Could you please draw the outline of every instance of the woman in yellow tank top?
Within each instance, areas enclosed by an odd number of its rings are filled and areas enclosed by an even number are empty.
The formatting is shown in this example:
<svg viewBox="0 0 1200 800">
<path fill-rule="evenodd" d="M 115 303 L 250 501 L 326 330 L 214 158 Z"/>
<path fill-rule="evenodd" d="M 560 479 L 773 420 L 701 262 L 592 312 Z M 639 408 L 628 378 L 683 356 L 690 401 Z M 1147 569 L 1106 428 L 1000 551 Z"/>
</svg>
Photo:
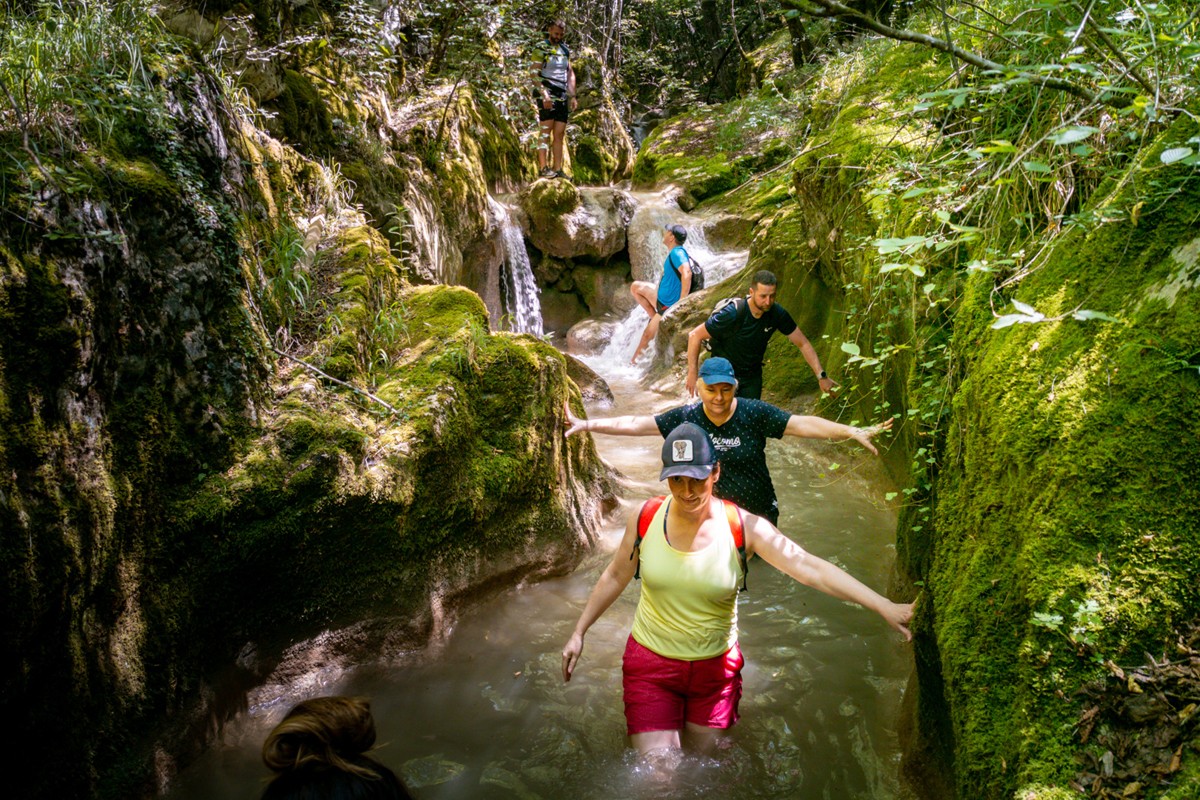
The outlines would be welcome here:
<svg viewBox="0 0 1200 800">
<path fill-rule="evenodd" d="M 663 469 L 659 477 L 669 482 L 670 496 L 656 512 L 639 544 L 636 513 L 630 516 L 622 542 L 594 588 L 562 653 L 564 682 L 570 680 L 582 653 L 586 633 L 629 584 L 640 564 L 642 588 L 623 663 L 623 685 L 628 734 L 634 747 L 642 754 L 685 746 L 705 754 L 714 750 L 719 732 L 737 722 L 743 660 L 737 642 L 737 594 L 742 568 L 723 503 L 711 494 L 721 471 L 711 442 L 702 428 L 686 422 L 669 433 L 662 449 Z M 839 599 L 849 600 L 877 613 L 908 640 L 912 605 L 891 602 L 829 562 L 807 553 L 765 519 L 748 513 L 744 515 L 745 559 L 757 554 L 767 563 L 800 582 Z"/>
</svg>

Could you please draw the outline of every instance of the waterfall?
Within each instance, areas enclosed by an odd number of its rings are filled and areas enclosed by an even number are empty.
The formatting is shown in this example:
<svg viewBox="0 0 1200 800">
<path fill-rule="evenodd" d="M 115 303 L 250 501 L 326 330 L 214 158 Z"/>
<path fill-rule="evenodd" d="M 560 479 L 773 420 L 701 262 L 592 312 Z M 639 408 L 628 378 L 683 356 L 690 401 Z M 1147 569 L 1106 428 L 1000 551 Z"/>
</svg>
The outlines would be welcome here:
<svg viewBox="0 0 1200 800">
<path fill-rule="evenodd" d="M 507 328 L 514 332 L 529 333 L 539 337 L 543 335 L 543 328 L 539 295 L 521 230 L 513 219 L 510 208 L 489 196 L 489 204 L 494 217 L 501 228 L 504 256 L 504 264 L 501 285 L 502 304 L 508 321 Z"/>
<path fill-rule="evenodd" d="M 629 226 L 629 237 L 640 237 L 646 258 L 656 264 L 654 282 L 659 281 L 660 267 L 668 249 L 660 244 L 664 225 L 668 223 L 681 223 L 689 234 L 683 248 L 705 269 L 706 287 L 712 287 L 736 273 L 746 265 L 748 251 L 715 251 L 704 236 L 705 220 L 680 210 L 673 193 L 669 192 L 636 193 L 637 209 Z M 607 379 L 639 379 L 654 360 L 656 344 L 652 341 L 638 365 L 632 366 L 628 363 L 649 317 L 641 307 L 637 305 L 615 327 L 608 344 L 602 353 L 582 360 Z M 712 303 L 738 292 L 731 286 L 726 293 L 713 293 Z M 630 248 L 631 253 L 639 246 L 631 241 Z"/>
</svg>

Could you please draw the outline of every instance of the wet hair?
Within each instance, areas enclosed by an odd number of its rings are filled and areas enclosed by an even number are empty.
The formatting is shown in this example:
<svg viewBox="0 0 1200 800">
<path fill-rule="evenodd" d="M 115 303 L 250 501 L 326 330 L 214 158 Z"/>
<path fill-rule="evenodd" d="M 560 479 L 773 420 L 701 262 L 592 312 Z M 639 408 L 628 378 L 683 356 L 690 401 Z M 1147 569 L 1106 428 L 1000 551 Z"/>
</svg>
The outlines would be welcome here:
<svg viewBox="0 0 1200 800">
<path fill-rule="evenodd" d="M 773 272 L 765 270 L 759 270 L 752 276 L 751 286 L 759 285 L 768 286 L 777 286 L 777 279 Z"/>
<path fill-rule="evenodd" d="M 376 732 L 368 701 L 357 697 L 318 697 L 303 702 L 293 708 L 268 736 L 263 745 L 262 757 L 265 765 L 277 774 L 261 795 L 263 800 L 411 800 L 411 795 L 391 770 L 365 755 L 376 741 Z"/>
</svg>

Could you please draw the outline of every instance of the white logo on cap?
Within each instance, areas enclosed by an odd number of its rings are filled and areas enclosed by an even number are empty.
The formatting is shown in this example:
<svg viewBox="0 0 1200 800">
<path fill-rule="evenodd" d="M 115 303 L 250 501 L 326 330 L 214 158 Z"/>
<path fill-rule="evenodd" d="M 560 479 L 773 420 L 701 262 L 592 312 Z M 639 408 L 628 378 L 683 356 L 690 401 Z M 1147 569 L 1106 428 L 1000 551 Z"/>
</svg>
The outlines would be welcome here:
<svg viewBox="0 0 1200 800">
<path fill-rule="evenodd" d="M 689 440 L 684 439 L 673 442 L 674 462 L 690 462 L 694 460 L 693 449 L 693 443 Z"/>
</svg>

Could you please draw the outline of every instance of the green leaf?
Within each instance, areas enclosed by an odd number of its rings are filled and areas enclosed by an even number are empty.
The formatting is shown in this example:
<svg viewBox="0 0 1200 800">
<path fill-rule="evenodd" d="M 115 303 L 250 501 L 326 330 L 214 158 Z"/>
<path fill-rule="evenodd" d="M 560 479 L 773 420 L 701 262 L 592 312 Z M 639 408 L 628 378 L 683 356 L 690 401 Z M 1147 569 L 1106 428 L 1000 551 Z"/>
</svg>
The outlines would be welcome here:
<svg viewBox="0 0 1200 800">
<path fill-rule="evenodd" d="M 1014 307 L 1020 312 L 1029 316 L 1036 316 L 1041 317 L 1042 315 L 1031 306 L 1014 299 L 1012 302 Z"/>
<path fill-rule="evenodd" d="M 933 190 L 923 187 L 912 187 L 901 195 L 900 199 L 903 200 L 914 198 L 929 192 Z"/>
<path fill-rule="evenodd" d="M 1187 158 L 1193 154 L 1193 148 L 1184 146 L 1172 148 L 1165 150 L 1161 153 L 1160 158 L 1163 164 L 1171 164 Z"/>
<path fill-rule="evenodd" d="M 859 347 L 857 344 L 850 342 L 845 342 L 841 344 L 841 350 L 846 353 L 853 356 L 859 356 L 861 352 Z"/>
<path fill-rule="evenodd" d="M 1052 629 L 1057 629 L 1063 624 L 1063 616 L 1056 614 L 1050 614 L 1039 612 L 1035 612 L 1031 620 L 1031 624 L 1040 627 Z"/>
<path fill-rule="evenodd" d="M 1093 320 L 1100 320 L 1112 322 L 1119 322 L 1120 320 L 1106 313 L 1085 309 L 1074 312 L 1072 316 L 1074 319 L 1082 321 Z"/>
<path fill-rule="evenodd" d="M 1056 145 L 1067 145 L 1082 141 L 1095 133 L 1100 132 L 1097 128 L 1086 126 L 1070 126 L 1061 129 L 1050 136 L 1050 141 Z"/>
<path fill-rule="evenodd" d="M 1022 314 L 1010 314 L 1002 316 L 995 321 L 990 327 L 994 330 L 1005 328 L 1019 322 L 1029 322 L 1030 318 Z"/>
<path fill-rule="evenodd" d="M 898 492 L 889 492 L 885 494 L 885 501 L 889 502 L 893 500 L 898 496 Z"/>
<path fill-rule="evenodd" d="M 1095 148 L 1083 143 L 1072 148 L 1070 152 L 1075 155 L 1081 157 L 1085 157 L 1095 152 Z"/>
<path fill-rule="evenodd" d="M 1050 167 L 1040 162 L 1032 161 L 1022 162 L 1022 166 L 1029 172 L 1044 173 L 1049 173 L 1052 171 Z"/>
</svg>

